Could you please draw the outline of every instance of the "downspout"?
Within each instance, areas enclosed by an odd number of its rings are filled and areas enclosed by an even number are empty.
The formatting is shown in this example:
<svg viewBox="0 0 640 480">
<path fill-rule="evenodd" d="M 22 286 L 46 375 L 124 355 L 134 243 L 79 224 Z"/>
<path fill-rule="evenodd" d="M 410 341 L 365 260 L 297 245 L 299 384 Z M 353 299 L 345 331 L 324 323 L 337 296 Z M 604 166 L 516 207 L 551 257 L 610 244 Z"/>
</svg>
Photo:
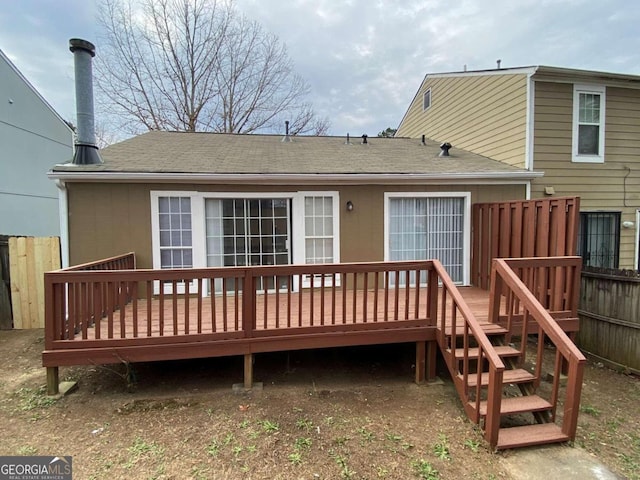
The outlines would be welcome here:
<svg viewBox="0 0 640 480">
<path fill-rule="evenodd" d="M 65 182 L 56 178 L 55 182 L 58 189 L 59 215 L 60 232 L 61 254 L 61 258 L 62 268 L 69 268 L 69 241 L 68 218 L 68 191 Z"/>
<path fill-rule="evenodd" d="M 535 82 L 532 77 L 537 72 L 537 66 L 533 73 L 527 74 L 526 87 L 526 114 L 525 133 L 525 169 L 532 172 L 534 168 L 534 125 L 535 86 Z M 532 180 L 529 180 L 527 184 L 526 198 L 527 200 L 531 199 L 531 186 Z"/>
</svg>

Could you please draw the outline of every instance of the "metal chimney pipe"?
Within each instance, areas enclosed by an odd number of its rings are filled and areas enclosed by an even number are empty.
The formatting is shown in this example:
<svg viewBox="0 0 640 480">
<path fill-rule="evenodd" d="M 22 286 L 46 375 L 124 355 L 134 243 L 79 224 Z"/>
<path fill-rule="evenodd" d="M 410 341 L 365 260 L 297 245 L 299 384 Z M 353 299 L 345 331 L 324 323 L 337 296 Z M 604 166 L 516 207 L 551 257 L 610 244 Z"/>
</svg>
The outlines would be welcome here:
<svg viewBox="0 0 640 480">
<path fill-rule="evenodd" d="M 69 49 L 74 55 L 75 81 L 77 126 L 77 133 L 73 163 L 78 165 L 103 164 L 96 145 L 94 111 L 93 92 L 92 59 L 95 55 L 95 47 L 91 42 L 73 37 L 69 42 Z"/>
<path fill-rule="evenodd" d="M 284 142 L 291 142 L 291 139 L 289 133 L 289 122 L 287 119 L 285 122 L 285 135 L 282 139 L 281 141 Z"/>
</svg>

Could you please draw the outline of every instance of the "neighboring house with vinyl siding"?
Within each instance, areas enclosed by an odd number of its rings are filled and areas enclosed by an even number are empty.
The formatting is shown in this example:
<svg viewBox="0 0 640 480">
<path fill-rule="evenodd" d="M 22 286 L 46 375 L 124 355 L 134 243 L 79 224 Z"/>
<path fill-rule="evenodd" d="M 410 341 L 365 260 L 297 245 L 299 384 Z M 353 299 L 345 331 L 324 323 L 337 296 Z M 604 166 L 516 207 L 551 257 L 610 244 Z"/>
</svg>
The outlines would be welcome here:
<svg viewBox="0 0 640 480">
<path fill-rule="evenodd" d="M 71 159 L 73 155 L 73 133 L 71 129 L 21 73 L 0 49 L 0 235 L 58 236 L 60 232 L 57 187 L 47 179 L 47 171 L 54 165 Z"/>
<path fill-rule="evenodd" d="M 548 196 L 581 196 L 581 226 L 578 249 L 587 265 L 638 269 L 638 226 L 640 222 L 640 76 L 541 66 L 528 67 L 435 74 L 426 75 L 398 128 L 396 136 L 419 138 L 423 135 L 437 142 L 448 142 L 457 147 L 521 168 L 544 172 L 544 176 L 532 180 L 530 198 Z"/>
</svg>

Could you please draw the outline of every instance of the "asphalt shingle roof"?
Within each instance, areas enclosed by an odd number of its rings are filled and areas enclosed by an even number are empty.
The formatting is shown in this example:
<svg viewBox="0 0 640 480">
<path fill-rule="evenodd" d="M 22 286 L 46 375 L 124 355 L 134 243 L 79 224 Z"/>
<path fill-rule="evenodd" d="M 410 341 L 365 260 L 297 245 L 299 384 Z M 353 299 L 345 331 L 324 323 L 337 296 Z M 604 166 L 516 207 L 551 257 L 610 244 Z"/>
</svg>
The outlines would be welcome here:
<svg viewBox="0 0 640 480">
<path fill-rule="evenodd" d="M 352 137 L 350 144 L 346 144 L 346 137 L 295 136 L 291 142 L 282 142 L 283 135 L 249 135 L 202 133 L 164 132 L 152 131 L 110 146 L 100 151 L 105 164 L 76 166 L 67 164 L 54 166 L 53 172 L 77 172 L 239 174 L 450 174 L 496 173 L 504 175 L 525 173 L 524 169 L 513 167 L 495 160 L 455 148 L 450 149 L 451 157 L 439 157 L 440 149 L 438 143 L 428 140 L 423 146 L 419 139 L 369 137 L 367 145 L 363 145 L 361 137 Z"/>
</svg>

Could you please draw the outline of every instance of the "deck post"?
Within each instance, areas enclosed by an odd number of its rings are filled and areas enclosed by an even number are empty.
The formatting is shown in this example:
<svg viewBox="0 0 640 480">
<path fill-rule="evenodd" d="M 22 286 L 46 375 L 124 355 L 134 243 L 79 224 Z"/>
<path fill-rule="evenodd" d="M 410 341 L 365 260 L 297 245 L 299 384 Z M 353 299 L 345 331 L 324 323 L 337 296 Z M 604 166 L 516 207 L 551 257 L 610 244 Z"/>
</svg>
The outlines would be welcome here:
<svg viewBox="0 0 640 480">
<path fill-rule="evenodd" d="M 437 350 L 438 346 L 436 341 L 427 341 L 426 364 L 426 376 L 427 381 L 434 381 L 436 378 L 436 362 Z"/>
<path fill-rule="evenodd" d="M 59 392 L 59 367 L 46 367 L 47 383 L 47 395 L 57 395 Z"/>
<path fill-rule="evenodd" d="M 426 342 L 422 341 L 418 341 L 416 344 L 416 350 L 415 373 L 415 384 L 421 384 L 425 382 L 426 366 Z"/>
<path fill-rule="evenodd" d="M 250 353 L 244 355 L 244 389 L 251 389 L 253 385 L 253 355 Z"/>
</svg>

